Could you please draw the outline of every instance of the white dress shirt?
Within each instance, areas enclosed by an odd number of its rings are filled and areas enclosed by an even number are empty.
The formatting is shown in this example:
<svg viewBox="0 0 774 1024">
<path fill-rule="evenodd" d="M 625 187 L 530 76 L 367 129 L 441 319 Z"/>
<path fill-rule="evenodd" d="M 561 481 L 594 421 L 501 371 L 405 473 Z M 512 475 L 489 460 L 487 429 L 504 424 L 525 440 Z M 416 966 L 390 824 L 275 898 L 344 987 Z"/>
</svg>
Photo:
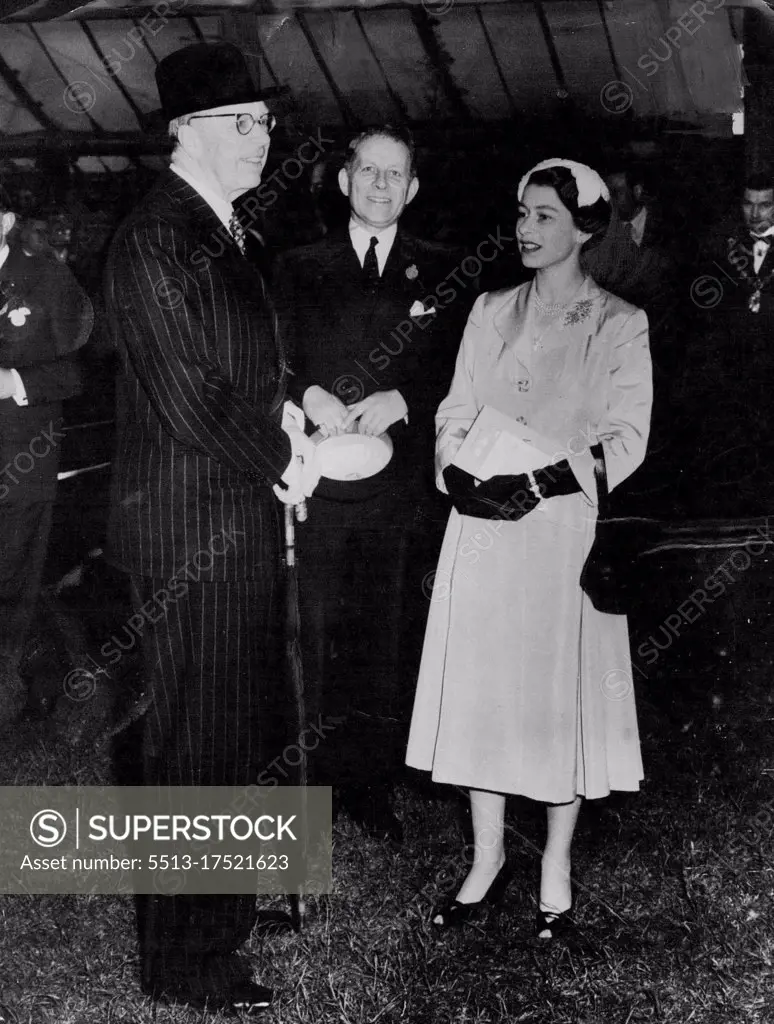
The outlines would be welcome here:
<svg viewBox="0 0 774 1024">
<path fill-rule="evenodd" d="M 753 243 L 753 265 L 754 273 L 757 275 L 770 249 L 774 232 L 774 225 L 761 235 L 752 235 Z"/>
<path fill-rule="evenodd" d="M 375 250 L 379 274 L 382 275 L 388 257 L 397 234 L 397 222 L 379 233 L 365 229 L 353 220 L 350 220 L 349 229 L 351 241 L 359 260 L 361 267 L 364 265 L 365 257 L 370 246 L 371 237 L 377 237 L 377 243 Z"/>
<path fill-rule="evenodd" d="M 17 370 L 13 368 L 9 368 L 15 383 L 15 390 L 12 396 L 17 405 L 21 406 L 25 406 L 29 405 L 25 387 L 22 380 Z M 0 249 L 0 269 L 4 264 L 9 256 L 10 250 L 8 244 L 6 242 Z"/>
<path fill-rule="evenodd" d="M 753 248 L 753 257 L 754 273 L 757 275 L 767 255 L 770 245 L 768 241 L 764 239 L 756 239 Z"/>
</svg>

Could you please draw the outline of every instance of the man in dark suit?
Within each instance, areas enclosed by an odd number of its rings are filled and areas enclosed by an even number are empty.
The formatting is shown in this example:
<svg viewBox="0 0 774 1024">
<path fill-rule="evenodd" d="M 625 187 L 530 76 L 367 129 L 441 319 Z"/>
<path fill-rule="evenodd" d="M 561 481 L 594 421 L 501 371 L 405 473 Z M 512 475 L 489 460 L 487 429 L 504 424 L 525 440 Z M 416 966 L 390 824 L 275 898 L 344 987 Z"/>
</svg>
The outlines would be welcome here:
<svg viewBox="0 0 774 1024">
<path fill-rule="evenodd" d="M 284 373 L 271 308 L 260 276 L 243 256 L 243 233 L 233 213 L 233 200 L 260 182 L 274 122 L 238 48 L 223 43 L 188 46 L 162 60 L 155 73 L 163 110 L 175 142 L 170 167 L 119 230 L 112 245 L 106 279 L 106 302 L 121 363 L 117 403 L 118 431 L 108 548 L 113 562 L 130 574 L 135 611 L 144 616 L 143 647 L 145 678 L 154 699 L 142 729 L 141 780 L 145 785 L 208 786 L 254 784 L 266 756 L 267 726 L 280 695 L 278 685 L 276 610 L 280 553 L 279 506 L 272 492 L 293 503 L 304 493 L 297 459 L 312 450 L 301 430 L 283 429 Z M 271 991 L 253 982 L 249 963 L 237 954 L 257 918 L 254 896 L 137 896 L 143 990 L 155 998 L 213 1009 L 254 1011 L 269 1003 Z"/>
<path fill-rule="evenodd" d="M 606 178 L 614 213 L 607 235 L 596 248 L 584 255 L 585 267 L 597 283 L 648 312 L 651 332 L 673 304 L 676 272 L 675 240 L 667 230 L 659 205 L 647 185 L 648 176 L 640 166 L 615 166 Z"/>
<path fill-rule="evenodd" d="M 345 720 L 312 755 L 311 777 L 317 784 L 334 785 L 344 807 L 374 835 L 400 841 L 401 827 L 390 806 L 394 779 L 403 759 L 403 731 L 414 682 L 413 664 L 406 651 L 412 639 L 403 625 L 408 613 L 418 634 L 423 620 L 406 589 L 409 539 L 418 514 L 426 513 L 433 472 L 434 412 L 449 387 L 465 318 L 475 296 L 472 290 L 449 288 L 448 279 L 459 267 L 459 252 L 412 237 L 399 226 L 400 216 L 418 192 L 413 143 L 406 133 L 380 127 L 361 134 L 351 143 L 338 183 L 350 202 L 350 225 L 318 243 L 289 252 L 279 259 L 275 274 L 281 322 L 291 354 L 290 395 L 301 404 L 310 423 L 324 435 L 339 435 L 352 429 L 372 437 L 388 433 L 395 451 L 383 470 L 367 479 L 338 481 L 323 477 L 309 505 L 309 519 L 297 531 L 305 678 L 309 709 Z M 422 578 L 414 574 L 414 589 L 419 593 Z M 427 533 L 426 548 L 438 541 Z"/>
<path fill-rule="evenodd" d="M 737 515 L 769 514 L 774 500 L 774 479 L 771 474 L 774 421 L 771 399 L 774 371 L 774 175 L 760 172 L 746 180 L 734 211 L 710 232 L 703 244 L 701 261 L 690 287 L 694 319 L 683 384 L 682 404 L 694 410 L 696 437 L 694 448 L 702 457 L 698 474 L 700 486 L 692 488 L 700 507 L 718 514 Z"/>
<path fill-rule="evenodd" d="M 774 174 L 758 173 L 746 180 L 737 211 L 711 232 L 704 246 L 703 254 L 709 270 L 712 264 L 723 286 L 721 309 L 733 312 L 745 328 L 768 336 L 774 312 Z M 699 295 L 696 303 L 701 306 L 703 297 Z"/>
<path fill-rule="evenodd" d="M 67 268 L 50 255 L 27 253 L 14 234 L 8 241 L 16 220 L 10 201 L 0 187 L 0 723 L 12 722 L 24 705 L 25 691 L 18 671 L 25 639 L 31 623 L 40 586 L 51 525 L 62 439 L 62 401 L 79 393 L 83 381 L 76 353 L 89 337 L 93 321 L 91 304 Z"/>
</svg>

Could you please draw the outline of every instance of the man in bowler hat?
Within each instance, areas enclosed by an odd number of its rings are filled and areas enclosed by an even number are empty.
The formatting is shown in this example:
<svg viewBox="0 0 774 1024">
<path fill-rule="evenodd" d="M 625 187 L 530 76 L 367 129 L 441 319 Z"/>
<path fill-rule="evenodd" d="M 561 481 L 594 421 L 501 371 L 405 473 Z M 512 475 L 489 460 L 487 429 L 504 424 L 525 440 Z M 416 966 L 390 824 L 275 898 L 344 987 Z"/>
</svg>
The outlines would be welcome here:
<svg viewBox="0 0 774 1024">
<path fill-rule="evenodd" d="M 271 305 L 260 276 L 244 257 L 244 238 L 231 205 L 241 194 L 260 183 L 274 121 L 240 51 L 228 43 L 191 45 L 164 58 L 157 68 L 156 79 L 164 115 L 175 143 L 169 168 L 120 228 L 112 245 L 106 275 L 106 303 L 120 360 L 117 402 L 117 443 L 109 527 L 109 555 L 130 576 L 134 610 L 154 608 L 143 630 L 144 673 L 153 700 L 142 724 L 140 783 L 150 786 L 245 786 L 254 784 L 266 753 L 268 722 L 282 698 L 278 681 L 277 576 L 280 570 L 279 507 L 272 490 L 284 501 L 297 504 L 304 495 L 303 458 L 312 450 L 302 431 L 283 427 L 284 373 Z M 256 921 L 255 897 L 244 895 L 180 895 L 137 896 L 143 990 L 153 998 L 216 1010 L 253 1012 L 269 1004 L 272 991 L 254 982 L 250 965 L 238 952 Z"/>
</svg>

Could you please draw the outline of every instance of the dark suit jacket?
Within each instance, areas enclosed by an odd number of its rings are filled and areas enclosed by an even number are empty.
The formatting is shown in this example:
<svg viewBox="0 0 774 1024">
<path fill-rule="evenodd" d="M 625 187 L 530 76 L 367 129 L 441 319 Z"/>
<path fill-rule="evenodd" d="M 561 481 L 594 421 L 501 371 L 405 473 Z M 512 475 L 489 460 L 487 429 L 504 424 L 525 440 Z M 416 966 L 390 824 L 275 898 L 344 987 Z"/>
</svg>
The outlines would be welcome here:
<svg viewBox="0 0 774 1024">
<path fill-rule="evenodd" d="M 318 243 L 284 253 L 276 265 L 274 280 L 280 320 L 292 370 L 288 393 L 300 404 L 307 389 L 315 383 L 350 405 L 377 391 L 399 389 L 408 406 L 408 426 L 401 421 L 389 429 L 395 452 L 390 465 L 378 476 L 352 484 L 322 480 L 315 494 L 337 500 L 353 500 L 389 490 L 399 497 L 420 500 L 422 489 L 431 486 L 435 411 L 448 390 L 466 318 L 476 296 L 477 281 L 460 271 L 461 251 L 414 238 L 399 228 L 377 288 L 370 289 L 362 284 L 362 269 L 346 229 Z M 436 312 L 410 317 L 415 301 Z"/>
<path fill-rule="evenodd" d="M 106 277 L 106 301 L 121 362 L 117 401 L 117 441 L 109 529 L 109 550 L 112 561 L 135 574 L 167 578 L 197 561 L 195 580 L 257 579 L 267 567 L 275 571 L 278 545 L 278 503 L 269 486 L 278 481 L 290 461 L 290 444 L 280 425 L 284 385 L 283 362 L 260 276 L 243 257 L 212 209 L 187 182 L 168 170 L 120 228 L 111 248 Z"/>
<path fill-rule="evenodd" d="M 27 256 L 21 248 L 12 245 L 7 259 L 0 271 L 0 308 L 7 307 L 0 315 L 0 368 L 18 370 L 27 394 L 28 406 L 19 406 L 13 398 L 0 401 L 0 470 L 11 467 L 0 479 L 0 499 L 20 504 L 54 500 L 62 439 L 61 426 L 62 401 L 77 394 L 82 387 L 82 374 L 75 353 L 87 341 L 93 322 L 92 305 L 67 267 L 48 256 Z M 19 484 L 14 484 L 10 474 L 17 478 Z"/>
</svg>

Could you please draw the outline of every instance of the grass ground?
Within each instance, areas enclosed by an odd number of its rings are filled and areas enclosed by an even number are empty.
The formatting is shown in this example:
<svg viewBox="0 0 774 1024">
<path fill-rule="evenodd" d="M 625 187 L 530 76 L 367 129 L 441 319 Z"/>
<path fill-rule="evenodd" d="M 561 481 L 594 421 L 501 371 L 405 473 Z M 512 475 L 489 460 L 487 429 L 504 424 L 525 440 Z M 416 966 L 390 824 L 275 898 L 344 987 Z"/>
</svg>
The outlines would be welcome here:
<svg viewBox="0 0 774 1024">
<path fill-rule="evenodd" d="M 646 1020 L 671 1024 L 771 1024 L 774 1020 L 774 765 L 770 739 L 774 708 L 768 660 L 738 660 L 733 686 L 711 688 L 700 679 L 677 692 L 674 670 L 639 693 L 640 720 L 647 779 L 639 795 L 620 795 L 584 807 L 574 849 L 576 932 L 564 943 L 544 949 L 530 937 L 544 812 L 527 801 L 513 799 L 509 806 L 509 855 L 517 865 L 516 878 L 503 904 L 463 932 L 436 937 L 427 922 L 432 905 L 465 872 L 463 795 L 422 783 L 403 787 L 396 807 L 406 826 L 407 844 L 400 852 L 368 839 L 345 818 L 334 830 L 334 889 L 330 896 L 311 898 L 304 932 L 253 936 L 252 945 L 262 964 L 260 980 L 279 989 L 278 1001 L 263 1019 L 284 1024 L 493 1024 L 499 1022 L 541 1024 L 634 1024 Z M 0 1020 L 25 1024 L 188 1024 L 222 1019 L 178 1008 L 152 1007 L 139 990 L 131 899 L 105 896 L 0 897 Z M 108 758 L 68 748 L 31 721 L 2 739 L 0 784 L 104 784 L 110 781 Z"/>
</svg>

